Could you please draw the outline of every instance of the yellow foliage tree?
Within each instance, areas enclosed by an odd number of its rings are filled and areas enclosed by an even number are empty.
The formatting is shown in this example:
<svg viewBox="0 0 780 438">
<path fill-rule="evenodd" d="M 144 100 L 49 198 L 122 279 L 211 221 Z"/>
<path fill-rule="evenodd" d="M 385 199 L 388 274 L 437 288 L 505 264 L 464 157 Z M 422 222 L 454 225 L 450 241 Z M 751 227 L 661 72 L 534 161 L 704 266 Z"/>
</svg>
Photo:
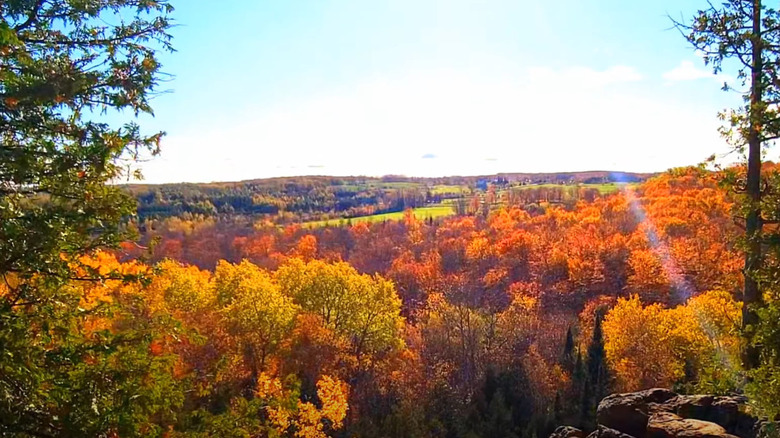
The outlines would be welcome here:
<svg viewBox="0 0 780 438">
<path fill-rule="evenodd" d="M 211 273 L 193 266 L 187 266 L 171 260 L 167 260 L 157 264 L 160 271 L 154 278 L 148 290 L 149 298 L 162 307 L 175 314 L 189 315 L 193 318 L 202 318 L 207 311 L 213 310 L 216 300 L 211 282 Z"/>
<path fill-rule="evenodd" d="M 299 308 L 290 297 L 282 293 L 269 273 L 246 261 L 236 265 L 221 261 L 215 271 L 216 295 L 220 297 L 223 305 L 221 312 L 225 325 L 231 333 L 237 337 L 243 346 L 243 353 L 256 379 L 260 372 L 265 370 L 269 356 L 275 353 L 283 342 L 291 334 Z"/>
<path fill-rule="evenodd" d="M 710 291 L 691 298 L 686 304 L 670 309 L 654 304 L 643 307 L 638 296 L 619 300 L 616 306 L 606 315 L 603 325 L 607 359 L 616 375 L 619 388 L 628 391 L 658 386 L 670 386 L 685 377 L 686 368 L 697 371 L 698 384 L 714 391 L 726 390 L 728 388 L 708 386 L 721 383 L 711 379 L 724 379 L 723 375 L 711 375 L 715 370 L 734 367 L 739 350 L 739 340 L 737 330 L 740 320 L 740 305 L 728 293 L 721 291 Z"/>
<path fill-rule="evenodd" d="M 319 409 L 312 403 L 299 401 L 293 410 L 279 404 L 265 408 L 274 427 L 281 435 L 293 428 L 295 438 L 328 438 L 327 432 L 341 429 L 348 409 L 348 401 L 349 385 L 339 379 L 325 375 L 317 383 L 317 395 L 321 405 Z M 282 384 L 276 379 L 271 379 L 262 374 L 265 378 L 261 380 L 263 388 L 274 388 L 273 393 L 265 392 L 257 392 L 259 396 L 267 398 L 272 397 L 280 399 L 291 394 L 280 389 Z"/>
<path fill-rule="evenodd" d="M 603 323 L 606 356 L 611 368 L 615 373 L 620 390 L 629 391 L 658 386 L 670 386 L 676 380 L 684 375 L 683 364 L 678 361 L 673 346 L 670 342 L 670 334 L 663 320 L 664 309 L 658 304 L 643 307 L 637 295 L 627 299 L 620 299 L 617 304 L 606 316 Z"/>
<path fill-rule="evenodd" d="M 399 335 L 403 320 L 400 314 L 401 302 L 392 282 L 378 275 L 372 276 L 358 273 L 352 266 L 345 262 L 328 263 L 317 260 L 306 262 L 300 259 L 292 258 L 278 270 L 275 277 L 283 294 L 292 297 L 303 310 L 313 313 L 321 317 L 324 324 L 338 335 L 346 337 L 352 345 L 352 353 L 360 359 L 362 355 L 376 353 L 401 346 L 402 342 Z"/>
</svg>

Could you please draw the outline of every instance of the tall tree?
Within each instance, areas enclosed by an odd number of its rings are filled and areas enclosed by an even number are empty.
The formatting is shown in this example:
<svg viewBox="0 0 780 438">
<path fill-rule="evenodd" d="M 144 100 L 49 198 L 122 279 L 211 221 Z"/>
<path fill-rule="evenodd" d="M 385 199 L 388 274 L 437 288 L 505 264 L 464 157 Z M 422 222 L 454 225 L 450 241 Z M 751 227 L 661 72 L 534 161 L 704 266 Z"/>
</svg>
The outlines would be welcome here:
<svg viewBox="0 0 780 438">
<path fill-rule="evenodd" d="M 244 359 L 250 369 L 253 386 L 257 383 L 259 373 L 266 371 L 268 360 L 291 334 L 299 308 L 292 303 L 292 298 L 282 294 L 269 273 L 245 260 L 241 264 L 233 265 L 223 261 L 218 264 L 214 274 L 217 296 L 221 298 L 223 320 L 231 334 L 236 337 L 241 347 Z"/>
<path fill-rule="evenodd" d="M 151 113 L 149 101 L 161 78 L 156 53 L 169 49 L 170 6 L 166 0 L 14 0 L 0 2 L 0 278 L 0 418 L 0 436 L 133 436 L 155 433 L 138 427 L 169 408 L 172 383 L 160 371 L 171 364 L 153 343 L 158 324 L 143 317 L 145 306 L 136 293 L 126 293 L 116 285 L 106 292 L 112 304 L 84 307 L 86 284 L 101 285 L 106 277 L 128 280 L 139 273 L 87 262 L 81 255 L 121 240 L 120 219 L 134 212 L 134 202 L 108 183 L 129 174 L 126 165 L 144 153 L 156 153 L 161 133 L 145 136 L 133 122 L 119 128 L 97 121 L 102 113 L 127 110 L 134 114 Z M 89 328 L 87 324 L 113 315 L 114 321 L 128 321 L 124 326 Z"/>
<path fill-rule="evenodd" d="M 598 310 L 595 315 L 594 328 L 591 341 L 587 349 L 587 353 L 585 390 L 583 392 L 583 397 L 582 414 L 583 426 L 590 430 L 595 428 L 595 416 L 599 401 L 607 395 L 609 387 L 609 374 L 607 366 L 602 327 L 602 323 L 604 318 L 604 310 Z"/>
<path fill-rule="evenodd" d="M 352 346 L 352 353 L 359 361 L 364 358 L 369 359 L 375 354 L 391 350 L 402 345 L 399 333 L 402 321 L 400 314 L 401 303 L 393 284 L 379 275 L 373 276 L 361 274 L 347 263 L 339 262 L 330 264 L 317 260 L 306 262 L 297 258 L 289 259 L 276 273 L 275 277 L 282 293 L 292 298 L 304 311 L 311 312 L 321 317 L 327 327 L 346 339 Z"/>
<path fill-rule="evenodd" d="M 561 362 L 565 369 L 568 373 L 572 373 L 574 368 L 575 362 L 575 358 L 574 339 L 572 329 L 570 325 L 567 329 L 566 337 L 563 354 L 561 360 Z"/>
<path fill-rule="evenodd" d="M 742 203 L 745 226 L 743 312 L 742 327 L 745 339 L 742 355 L 743 368 L 750 370 L 758 367 L 760 360 L 760 351 L 753 339 L 758 321 L 758 312 L 762 304 L 762 290 L 756 274 L 762 263 L 762 234 L 763 224 L 761 207 L 762 191 L 762 167 L 761 160 L 762 146 L 768 142 L 780 138 L 780 116 L 777 105 L 780 101 L 780 79 L 777 74 L 780 63 L 780 16 L 776 10 L 767 6 L 760 0 L 728 0 L 718 6 L 714 5 L 697 13 L 691 24 L 676 23 L 690 43 L 703 54 L 705 62 L 717 73 L 734 65 L 738 73 L 737 78 L 746 89 L 744 96 L 745 105 L 720 116 L 726 123 L 720 132 L 740 152 L 746 154 L 746 175 L 741 188 L 745 195 Z M 728 84 L 724 84 L 724 90 L 732 89 Z"/>
<path fill-rule="evenodd" d="M 0 272 L 22 274 L 43 273 L 67 276 L 68 264 L 85 251 L 119 241 L 117 222 L 125 215 L 134 213 L 135 204 L 117 188 L 104 184 L 129 174 L 127 164 L 146 153 L 157 153 L 162 133 L 143 135 L 135 122 L 118 127 L 96 121 L 102 113 L 128 111 L 134 114 L 151 113 L 150 98 L 160 82 L 160 66 L 155 53 L 169 48 L 170 6 L 167 1 L 111 0 L 80 1 L 50 0 L 30 1 L 14 0 L 0 3 L 0 217 Z"/>
</svg>

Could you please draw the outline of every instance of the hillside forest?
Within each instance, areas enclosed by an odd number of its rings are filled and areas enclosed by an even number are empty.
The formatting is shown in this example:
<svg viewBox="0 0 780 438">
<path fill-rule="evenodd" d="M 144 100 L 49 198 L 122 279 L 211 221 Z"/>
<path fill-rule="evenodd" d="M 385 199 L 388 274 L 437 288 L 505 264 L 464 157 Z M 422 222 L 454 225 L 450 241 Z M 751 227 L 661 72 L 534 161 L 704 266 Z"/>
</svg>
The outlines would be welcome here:
<svg viewBox="0 0 780 438">
<path fill-rule="evenodd" d="M 249 299 L 275 293 L 282 302 L 260 300 L 255 319 L 282 314 L 281 307 L 289 307 L 278 332 L 263 333 L 251 353 L 237 352 L 245 376 L 255 386 L 259 374 L 283 380 L 291 376 L 315 398 L 315 384 L 323 376 L 336 376 L 350 388 L 346 428 L 359 436 L 385 436 L 395 430 L 403 436 L 493 436 L 498 431 L 509 436 L 546 436 L 556 423 L 587 425 L 594 420 L 596 402 L 608 392 L 674 386 L 688 391 L 731 392 L 740 386 L 738 373 L 741 258 L 735 242 L 739 229 L 730 216 L 734 201 L 717 185 L 718 175 L 691 167 L 662 174 L 638 186 L 567 207 L 552 204 L 500 207 L 484 216 L 478 213 L 434 220 L 419 220 L 409 210 L 402 220 L 316 228 L 225 222 L 203 217 L 191 220 L 172 218 L 150 226 L 141 242 L 125 243 L 116 256 L 124 260 L 144 259 L 161 268 L 162 296 L 206 294 L 201 308 L 189 310 L 194 321 L 208 308 L 218 313 L 224 285 L 245 282 L 235 290 Z M 195 331 L 217 334 L 217 328 L 194 325 Z M 235 335 L 224 314 L 221 330 Z"/>
<path fill-rule="evenodd" d="M 381 221 L 387 218 L 399 218 L 406 209 L 418 210 L 416 215 L 424 217 L 473 212 L 478 208 L 490 208 L 502 202 L 506 204 L 528 204 L 541 201 L 571 204 L 582 198 L 592 200 L 595 196 L 617 190 L 615 183 L 633 183 L 642 181 L 652 175 L 620 172 L 574 172 L 570 173 L 503 174 L 474 177 L 415 178 L 399 176 L 371 177 L 296 177 L 221 183 L 144 185 L 134 184 L 122 186 L 138 201 L 137 213 L 139 220 L 203 216 L 214 218 L 244 216 L 280 224 L 302 223 L 306 226 L 319 226 L 325 224 L 341 224 L 364 220 Z"/>
<path fill-rule="evenodd" d="M 773 68 L 780 63 L 759 63 L 746 108 L 732 113 L 726 134 L 745 152 L 745 162 L 719 166 L 715 161 L 656 174 L 517 174 L 426 179 L 404 177 L 310 177 L 186 185 L 116 185 L 134 175 L 133 162 L 158 153 L 163 133 L 145 134 L 137 124 L 116 126 L 93 119 L 105 107 L 130 113 L 152 113 L 151 101 L 160 84 L 159 52 L 173 50 L 169 31 L 172 6 L 162 0 L 37 1 L 0 2 L 0 437 L 548 437 L 558 424 L 593 431 L 600 399 L 609 394 L 663 386 L 684 394 L 744 394 L 752 415 L 771 423 L 780 418 L 780 166 L 761 159 L 761 148 L 780 130 L 772 106 L 777 81 Z M 716 39 L 722 23 L 751 18 L 766 32 L 727 42 L 711 56 L 742 55 L 748 42 L 758 49 L 751 53 L 776 61 L 774 45 L 761 38 L 780 37 L 776 12 L 759 3 L 736 1 L 701 11 L 689 32 Z M 121 25 L 103 19 L 119 13 Z"/>
</svg>

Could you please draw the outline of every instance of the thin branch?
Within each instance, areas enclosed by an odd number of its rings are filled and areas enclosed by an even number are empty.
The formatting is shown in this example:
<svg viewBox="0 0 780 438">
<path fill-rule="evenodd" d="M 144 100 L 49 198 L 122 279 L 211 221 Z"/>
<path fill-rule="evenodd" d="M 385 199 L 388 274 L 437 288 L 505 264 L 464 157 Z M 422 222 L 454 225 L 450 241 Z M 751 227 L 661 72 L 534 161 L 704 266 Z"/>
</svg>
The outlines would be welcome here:
<svg viewBox="0 0 780 438">
<path fill-rule="evenodd" d="M 158 27 L 157 25 L 153 25 L 128 34 L 121 35 L 111 38 L 87 40 L 56 40 L 36 39 L 20 37 L 19 40 L 26 43 L 33 44 L 51 44 L 72 47 L 85 47 L 102 46 L 122 42 L 123 40 L 135 38 L 149 33 L 153 33 Z"/>
<path fill-rule="evenodd" d="M 46 0 L 37 0 L 27 20 L 14 28 L 15 31 L 18 32 L 28 27 L 37 22 L 40 11 L 45 1 Z"/>
</svg>

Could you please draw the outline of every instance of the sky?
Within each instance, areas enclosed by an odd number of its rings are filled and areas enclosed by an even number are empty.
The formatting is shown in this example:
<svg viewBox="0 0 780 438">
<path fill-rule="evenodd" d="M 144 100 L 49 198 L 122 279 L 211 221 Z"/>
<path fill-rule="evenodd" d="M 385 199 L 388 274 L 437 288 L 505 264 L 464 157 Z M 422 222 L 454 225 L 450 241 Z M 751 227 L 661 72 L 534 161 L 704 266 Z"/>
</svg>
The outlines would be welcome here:
<svg viewBox="0 0 780 438">
<path fill-rule="evenodd" d="M 739 95 L 719 90 L 729 73 L 716 78 L 670 22 L 668 15 L 686 20 L 707 3 L 702 0 L 656 0 L 649 2 L 617 0 L 295 0 L 226 0 L 216 3 L 203 0 L 174 0 L 174 53 L 160 55 L 164 71 L 172 76 L 161 86 L 167 92 L 154 99 L 155 116 L 139 120 L 146 131 L 166 130 L 161 155 L 141 165 L 146 182 L 210 182 L 299 175 L 383 175 L 434 176 L 524 172 L 607 170 L 650 172 L 699 163 L 714 153 L 726 153 L 728 148 L 718 134 L 718 111 L 740 104 Z"/>
</svg>

